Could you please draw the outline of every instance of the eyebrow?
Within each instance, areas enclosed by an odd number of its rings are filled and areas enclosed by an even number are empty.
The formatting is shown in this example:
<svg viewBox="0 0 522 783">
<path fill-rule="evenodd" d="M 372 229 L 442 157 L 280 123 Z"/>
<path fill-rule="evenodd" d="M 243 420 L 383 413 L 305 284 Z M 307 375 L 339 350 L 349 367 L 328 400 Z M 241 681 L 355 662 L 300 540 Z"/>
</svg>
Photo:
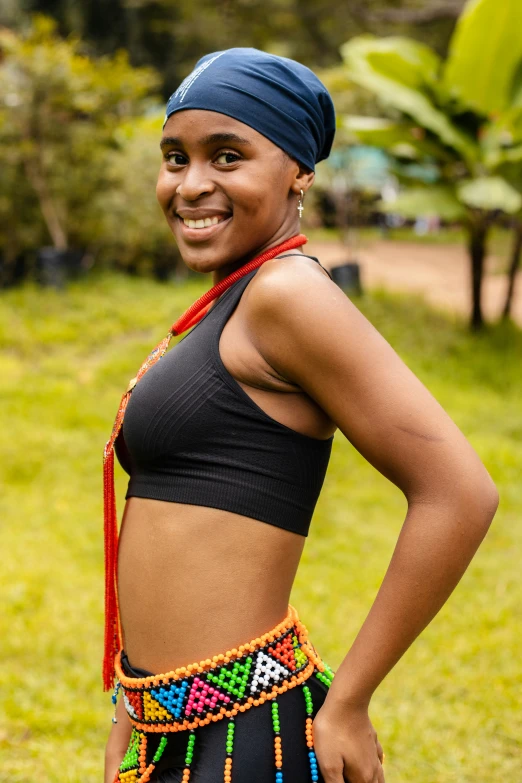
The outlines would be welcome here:
<svg viewBox="0 0 522 783">
<path fill-rule="evenodd" d="M 206 146 L 218 143 L 234 143 L 248 146 L 252 146 L 250 141 L 234 133 L 215 133 L 206 136 L 199 140 L 199 144 Z M 163 137 L 160 143 L 160 148 L 162 149 L 166 146 L 184 146 L 180 137 Z"/>
</svg>

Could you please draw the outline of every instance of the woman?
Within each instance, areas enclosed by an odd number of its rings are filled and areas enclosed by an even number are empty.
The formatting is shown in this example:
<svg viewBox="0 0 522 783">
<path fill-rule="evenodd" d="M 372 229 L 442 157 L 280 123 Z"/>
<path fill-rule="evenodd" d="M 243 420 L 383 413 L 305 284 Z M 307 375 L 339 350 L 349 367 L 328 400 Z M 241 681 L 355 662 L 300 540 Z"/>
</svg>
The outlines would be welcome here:
<svg viewBox="0 0 522 783">
<path fill-rule="evenodd" d="M 334 134 L 334 111 L 328 92 L 310 70 L 295 62 L 251 49 L 232 49 L 206 56 L 169 100 L 161 143 L 162 159 L 156 194 L 188 268 L 214 275 L 213 292 L 175 324 L 174 334 L 198 323 L 167 355 L 168 338 L 149 357 L 125 394 L 106 454 L 107 625 L 105 675 L 108 688 L 115 668 L 122 690 L 106 752 L 106 780 L 258 783 L 318 781 L 329 783 L 384 783 L 383 751 L 367 712 L 375 689 L 449 597 L 487 531 L 499 502 L 494 484 L 474 450 L 436 401 L 313 258 L 302 254 L 299 222 L 304 196 L 313 183 L 315 162 L 328 157 Z M 391 562 L 366 620 L 333 679 L 288 599 L 327 465 L 336 428 L 406 496 L 409 508 Z M 114 587 L 116 549 L 115 510 L 110 473 L 113 441 L 120 461 L 130 475 L 118 555 L 118 591 Z M 125 642 L 120 649 L 119 617 Z"/>
</svg>

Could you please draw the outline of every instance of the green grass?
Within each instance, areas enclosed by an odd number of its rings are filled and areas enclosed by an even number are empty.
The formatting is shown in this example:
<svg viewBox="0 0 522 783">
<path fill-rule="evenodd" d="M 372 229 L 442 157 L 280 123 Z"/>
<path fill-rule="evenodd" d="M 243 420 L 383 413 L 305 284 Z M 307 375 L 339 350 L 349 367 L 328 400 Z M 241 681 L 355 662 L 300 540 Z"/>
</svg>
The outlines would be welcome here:
<svg viewBox="0 0 522 783">
<path fill-rule="evenodd" d="M 110 696 L 101 690 L 103 568 L 102 555 L 101 455 L 121 393 L 139 365 L 181 310 L 209 286 L 209 281 L 195 280 L 176 286 L 106 274 L 72 286 L 65 292 L 42 291 L 30 285 L 2 295 L 0 302 L 0 398 L 3 421 L 1 447 L 3 482 L 0 503 L 1 594 L 0 741 L 0 781 L 7 783 L 98 783 L 101 779 L 103 749 L 111 718 Z M 518 783 L 521 779 L 522 738 L 520 557 L 522 540 L 520 478 L 522 459 L 522 333 L 511 326 L 498 327 L 473 338 L 460 320 L 430 310 L 420 300 L 375 293 L 356 302 L 459 425 L 483 459 L 500 489 L 501 504 L 494 523 L 460 584 L 443 609 L 381 685 L 372 701 L 371 715 L 386 753 L 386 783 Z M 332 458 L 292 597 L 321 654 L 335 668 L 345 654 L 367 613 L 385 571 L 406 512 L 404 496 L 364 461 L 338 432 Z M 117 466 L 117 485 L 120 516 L 127 475 Z"/>
</svg>

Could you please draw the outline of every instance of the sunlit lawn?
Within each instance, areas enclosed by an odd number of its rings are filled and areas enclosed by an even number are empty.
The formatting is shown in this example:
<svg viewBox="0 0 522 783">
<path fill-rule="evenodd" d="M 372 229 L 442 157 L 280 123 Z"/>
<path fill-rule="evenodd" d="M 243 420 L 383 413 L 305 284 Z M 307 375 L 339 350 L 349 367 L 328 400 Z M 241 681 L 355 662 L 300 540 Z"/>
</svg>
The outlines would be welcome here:
<svg viewBox="0 0 522 783">
<path fill-rule="evenodd" d="M 3 478 L 0 531 L 2 609 L 0 613 L 0 781 L 8 783 L 100 783 L 104 743 L 111 719 L 110 696 L 101 690 L 103 572 L 101 486 L 101 455 L 121 393 L 143 359 L 179 313 L 211 284 L 207 279 L 176 285 L 106 275 L 72 285 L 66 293 L 46 292 L 30 287 L 2 294 L 0 301 L 1 455 Z M 453 596 L 376 692 L 370 711 L 385 750 L 387 783 L 517 783 L 522 782 L 522 641 L 521 600 L 522 333 L 508 327 L 471 338 L 459 321 L 435 313 L 415 299 L 378 294 L 356 302 L 460 426 L 484 460 L 499 488 L 502 503 L 490 532 Z M 349 647 L 370 606 L 390 557 L 407 508 L 400 492 L 370 467 L 338 432 L 332 459 L 292 598 L 324 658 L 335 668 Z M 117 466 L 120 515 L 127 475 Z"/>
</svg>

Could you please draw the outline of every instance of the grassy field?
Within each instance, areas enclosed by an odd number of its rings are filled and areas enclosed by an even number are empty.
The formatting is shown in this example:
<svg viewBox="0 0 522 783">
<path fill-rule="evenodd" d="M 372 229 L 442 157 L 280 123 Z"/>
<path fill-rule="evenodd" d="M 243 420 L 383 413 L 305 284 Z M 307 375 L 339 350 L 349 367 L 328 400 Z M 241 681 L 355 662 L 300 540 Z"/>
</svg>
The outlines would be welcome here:
<svg viewBox="0 0 522 783">
<path fill-rule="evenodd" d="M 123 389 L 149 351 L 184 307 L 209 286 L 210 280 L 192 280 L 177 286 L 105 275 L 72 285 L 66 292 L 43 292 L 31 286 L 2 294 L 0 302 L 1 451 L 0 542 L 1 555 L 0 782 L 9 783 L 100 783 L 103 748 L 112 715 L 110 697 L 101 690 L 103 572 L 101 482 L 102 451 Z M 371 715 L 386 753 L 386 783 L 519 783 L 522 779 L 521 548 L 522 384 L 522 333 L 508 325 L 471 338 L 460 321 L 428 309 L 418 299 L 393 297 L 380 292 L 356 302 L 455 420 L 481 456 L 500 489 L 501 503 L 496 519 L 471 566 L 447 604 L 381 685 L 372 701 Z M 365 462 L 339 432 L 292 598 L 324 658 L 335 668 L 349 647 L 367 613 L 385 571 L 406 512 L 404 496 Z M 117 486 L 120 516 L 127 476 L 117 465 Z"/>
</svg>

